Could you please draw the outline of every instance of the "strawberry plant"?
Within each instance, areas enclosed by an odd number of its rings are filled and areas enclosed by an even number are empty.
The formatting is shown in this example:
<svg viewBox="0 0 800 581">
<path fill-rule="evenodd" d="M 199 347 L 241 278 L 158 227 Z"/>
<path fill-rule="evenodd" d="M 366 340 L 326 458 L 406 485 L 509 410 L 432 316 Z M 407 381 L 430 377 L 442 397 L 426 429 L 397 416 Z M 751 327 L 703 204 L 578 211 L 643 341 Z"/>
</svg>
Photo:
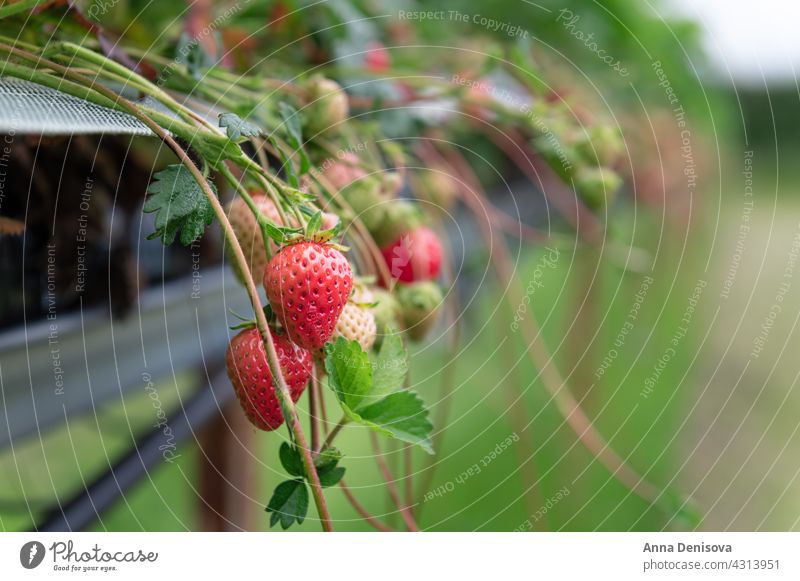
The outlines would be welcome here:
<svg viewBox="0 0 800 581">
<path fill-rule="evenodd" d="M 324 489 L 340 485 L 365 520 L 382 531 L 389 526 L 366 512 L 345 484 L 347 452 L 336 447 L 336 438 L 349 424 L 432 455 L 447 424 L 446 412 L 437 417 L 437 436 L 424 398 L 407 386 L 410 365 L 407 342 L 424 340 L 438 324 L 458 324 L 454 275 L 443 216 L 460 203 L 479 225 L 482 238 L 469 244 L 491 249 L 494 272 L 508 291 L 504 296 L 512 309 L 523 300 L 522 284 L 515 278 L 504 234 L 530 239 L 540 235 L 494 206 L 485 193 L 480 179 L 457 145 L 461 136 L 477 133 L 535 182 L 541 174 L 567 192 L 576 212 L 564 211 L 565 223 L 574 218 L 582 243 L 603 243 L 592 226 L 612 204 L 620 179 L 614 169 L 620 138 L 601 121 L 585 120 L 604 145 L 599 155 L 580 137 L 584 129 L 567 99 L 552 93 L 530 48 L 519 42 L 503 47 L 504 59 L 484 58 L 468 71 L 454 70 L 455 80 L 436 75 L 403 75 L 403 67 L 426 62 L 423 52 L 396 55 L 376 40 L 382 33 L 365 17 L 367 48 L 354 72 L 351 60 L 335 58 L 345 44 L 331 29 L 353 26 L 331 11 L 303 21 L 283 12 L 269 34 L 253 36 L 249 50 L 230 42 L 219 47 L 226 57 L 220 61 L 198 44 L 171 60 L 169 51 L 145 51 L 121 37 L 112 51 L 101 25 L 87 24 L 76 6 L 31 8 L 37 3 L 19 2 L 0 14 L 0 51 L 5 75 L 44 85 L 128 115 L 144 125 L 166 145 L 178 161 L 153 176 L 143 210 L 154 215 L 154 238 L 189 245 L 203 236 L 214 220 L 221 226 L 229 259 L 249 298 L 254 320 L 232 337 L 226 359 L 229 378 L 246 417 L 257 429 L 273 432 L 285 424 L 288 438 L 279 445 L 280 464 L 289 477 L 277 486 L 266 506 L 271 527 L 305 522 L 312 500 L 323 530 L 334 529 Z M 576 437 L 619 482 L 652 504 L 672 512 L 674 503 L 613 451 L 564 385 L 531 315 L 521 321 L 530 359 Z M 389 496 L 410 531 L 418 528 L 409 500 L 401 499 L 388 466 L 372 440 Z M 290 43 L 280 59 L 252 63 L 253 51 L 271 55 L 273 33 L 307 39 L 307 43 Z M 406 123 L 428 139 L 412 144 L 386 137 Z M 327 431 L 324 388 L 341 407 L 341 418 Z M 232 17 L 230 28 L 245 31 L 251 22 L 247 13 Z M 512 98 L 499 98 L 492 78 L 514 88 Z M 294 403 L 307 396 L 309 417 L 303 419 Z M 226 212 L 222 192 L 233 196 Z M 425 478 L 431 478 L 436 465 L 428 465 Z M 26 23 L 23 36 L 16 38 L 23 18 Z M 263 305 L 259 285 L 263 287 L 269 305 Z"/>
</svg>

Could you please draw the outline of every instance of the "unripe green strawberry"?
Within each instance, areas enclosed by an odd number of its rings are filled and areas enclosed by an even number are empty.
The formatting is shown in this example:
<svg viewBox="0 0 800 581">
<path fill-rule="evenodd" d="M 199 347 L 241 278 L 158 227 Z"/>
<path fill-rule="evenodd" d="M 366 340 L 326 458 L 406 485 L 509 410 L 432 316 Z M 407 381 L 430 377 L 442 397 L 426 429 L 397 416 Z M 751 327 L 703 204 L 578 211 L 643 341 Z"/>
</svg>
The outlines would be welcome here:
<svg viewBox="0 0 800 581">
<path fill-rule="evenodd" d="M 443 295 L 438 285 L 434 282 L 427 281 L 397 286 L 396 295 L 401 308 L 404 327 L 412 340 L 418 341 L 423 339 L 437 321 L 439 308 L 443 301 Z"/>
<path fill-rule="evenodd" d="M 376 232 L 382 227 L 384 216 L 386 200 L 381 193 L 380 182 L 373 176 L 368 176 L 350 184 L 340 192 L 341 196 L 352 209 L 354 215 L 349 218 L 358 217 L 370 232 Z"/>
<path fill-rule="evenodd" d="M 341 125 L 349 116 L 349 104 L 348 97 L 339 84 L 332 80 L 319 76 L 313 76 L 305 85 L 306 94 L 308 105 L 304 110 L 305 128 L 310 137 L 323 132 L 330 131 L 335 132 L 339 130 Z"/>
<path fill-rule="evenodd" d="M 577 194 L 591 210 L 599 210 L 611 204 L 622 182 L 621 178 L 611 169 L 597 167 L 582 167 L 577 170 L 573 178 Z"/>
<path fill-rule="evenodd" d="M 365 352 L 369 351 L 375 343 L 377 332 L 375 318 L 370 306 L 374 301 L 374 294 L 363 286 L 358 286 L 343 310 L 337 322 L 332 338 L 341 336 L 348 340 L 357 340 Z"/>
<path fill-rule="evenodd" d="M 432 168 L 430 171 L 425 171 L 418 176 L 418 181 L 419 191 L 415 192 L 418 198 L 428 201 L 444 211 L 448 211 L 452 209 L 458 198 L 458 185 L 456 180 L 442 170 Z"/>
<path fill-rule="evenodd" d="M 243 198 L 237 196 L 228 206 L 228 217 L 255 280 L 259 280 L 263 275 L 268 262 L 262 234 L 255 217 Z M 251 195 L 255 204 L 267 218 L 278 225 L 282 223 L 277 208 L 270 198 L 261 192 L 253 191 Z M 225 247 L 237 278 L 244 285 L 245 279 L 234 257 L 230 244 L 226 244 Z M 270 242 L 271 251 L 277 250 L 274 243 Z"/>
<path fill-rule="evenodd" d="M 383 204 L 383 219 L 379 227 L 370 231 L 379 247 L 383 247 L 388 244 L 400 238 L 405 234 L 414 230 L 422 225 L 422 219 L 418 206 L 407 200 L 391 200 Z"/>
<path fill-rule="evenodd" d="M 401 329 L 401 310 L 400 305 L 394 295 L 390 291 L 383 289 L 377 288 L 373 290 L 375 305 L 372 310 L 374 315 L 378 333 L 382 335 L 386 333 L 389 328 L 397 329 Z"/>
<path fill-rule="evenodd" d="M 590 164 L 608 167 L 614 165 L 618 160 L 624 149 L 624 145 L 619 130 L 611 125 L 600 124 L 589 127 L 588 136 L 582 130 L 574 145 L 578 154 Z"/>
</svg>

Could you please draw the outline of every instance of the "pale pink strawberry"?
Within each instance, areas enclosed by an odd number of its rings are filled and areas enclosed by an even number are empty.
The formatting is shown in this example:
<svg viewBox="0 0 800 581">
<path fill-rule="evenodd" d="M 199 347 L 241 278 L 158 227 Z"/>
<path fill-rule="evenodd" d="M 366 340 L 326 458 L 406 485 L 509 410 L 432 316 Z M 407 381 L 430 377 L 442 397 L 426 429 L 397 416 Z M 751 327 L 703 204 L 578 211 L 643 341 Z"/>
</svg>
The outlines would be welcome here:
<svg viewBox="0 0 800 581">
<path fill-rule="evenodd" d="M 228 218 L 238 240 L 253 276 L 257 280 L 262 277 L 268 262 L 262 234 L 255 217 L 243 198 L 237 197 L 228 205 Z M 252 191 L 251 196 L 255 204 L 266 217 L 276 224 L 281 225 L 281 218 L 275 205 L 269 197 L 259 191 Z M 229 245 L 226 245 L 234 272 L 241 283 L 244 284 L 244 277 L 232 255 Z M 277 250 L 274 244 L 270 242 L 271 252 Z"/>
<path fill-rule="evenodd" d="M 348 340 L 357 340 L 365 352 L 369 351 L 375 343 L 377 332 L 376 321 L 371 306 L 374 301 L 374 295 L 365 287 L 359 286 L 348 301 L 343 310 L 336 325 L 332 338 L 342 337 Z"/>
</svg>

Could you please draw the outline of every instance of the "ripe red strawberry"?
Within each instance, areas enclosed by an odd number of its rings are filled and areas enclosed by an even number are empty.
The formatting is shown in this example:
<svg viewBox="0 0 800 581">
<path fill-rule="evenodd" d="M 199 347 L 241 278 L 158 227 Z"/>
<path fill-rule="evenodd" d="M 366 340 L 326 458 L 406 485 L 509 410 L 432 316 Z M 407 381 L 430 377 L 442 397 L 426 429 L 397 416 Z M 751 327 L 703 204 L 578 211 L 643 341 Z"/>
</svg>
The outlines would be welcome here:
<svg viewBox="0 0 800 581">
<path fill-rule="evenodd" d="M 388 245 L 381 249 L 385 261 L 393 278 L 408 283 L 427 280 L 432 280 L 438 277 L 441 268 L 442 252 L 441 244 L 436 234 L 428 228 L 423 226 L 407 232 Z"/>
<path fill-rule="evenodd" d="M 263 276 L 267 263 L 267 256 L 264 246 L 262 234 L 255 217 L 242 197 L 236 197 L 228 207 L 228 218 L 238 240 L 253 275 L 256 279 Z M 264 215 L 273 222 L 280 225 L 282 220 L 273 201 L 262 192 L 252 191 L 251 195 L 255 204 Z M 225 244 L 236 275 L 240 282 L 244 285 L 244 278 L 230 250 L 230 246 Z M 276 248 L 273 243 L 269 243 L 273 252 Z"/>
<path fill-rule="evenodd" d="M 263 282 L 272 309 L 293 342 L 310 351 L 321 349 L 331 336 L 352 289 L 353 279 L 351 268 L 343 254 L 328 244 L 305 241 L 285 246 L 271 260 L 265 273 Z"/>
<path fill-rule="evenodd" d="M 364 61 L 365 67 L 368 71 L 379 73 L 387 71 L 390 67 L 391 61 L 389 53 L 386 48 L 382 43 L 376 41 L 372 41 L 367 44 L 367 50 Z"/>
<path fill-rule="evenodd" d="M 262 430 L 271 431 L 281 426 L 284 421 L 279 401 L 276 395 L 273 379 L 267 360 L 265 347 L 258 329 L 250 328 L 239 332 L 230 342 L 226 356 L 227 372 L 240 404 L 248 419 L 254 426 Z M 271 332 L 282 372 L 291 394 L 292 400 L 296 402 L 302 394 L 310 378 L 313 360 L 309 352 L 293 344 L 283 335 Z"/>
</svg>

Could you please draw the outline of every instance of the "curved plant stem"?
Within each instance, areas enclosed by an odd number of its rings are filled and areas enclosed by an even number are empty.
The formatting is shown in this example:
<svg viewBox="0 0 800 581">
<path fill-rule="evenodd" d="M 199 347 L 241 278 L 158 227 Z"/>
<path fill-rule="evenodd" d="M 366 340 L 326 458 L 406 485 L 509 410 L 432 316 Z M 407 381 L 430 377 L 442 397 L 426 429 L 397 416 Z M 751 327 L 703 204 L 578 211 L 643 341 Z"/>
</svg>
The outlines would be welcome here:
<svg viewBox="0 0 800 581">
<path fill-rule="evenodd" d="M 318 376 L 316 362 L 312 367 L 311 384 L 308 391 L 309 397 L 309 413 L 310 421 L 311 443 L 312 454 L 316 455 L 320 452 L 319 421 L 317 406 L 318 386 Z"/>
<path fill-rule="evenodd" d="M 457 355 L 460 342 L 460 329 L 458 288 L 454 285 L 447 297 L 446 310 L 446 324 L 450 325 L 450 341 L 447 358 L 448 364 L 445 368 L 437 401 L 436 418 L 433 422 L 435 426 L 446 426 L 454 396 L 453 388 L 456 380 L 457 360 Z M 417 489 L 417 498 L 423 498 L 426 492 L 430 489 L 439 463 L 432 456 L 428 456 L 424 467 L 420 472 L 422 476 Z M 454 274 L 453 259 L 448 247 L 444 244 L 443 274 L 446 280 L 454 280 Z M 441 450 L 445 432 L 441 428 L 433 437 L 433 446 L 435 450 Z M 417 512 L 418 517 L 424 504 L 420 502 Z"/>
<path fill-rule="evenodd" d="M 409 531 L 418 532 L 419 528 L 408 506 L 403 502 L 396 486 L 396 482 L 394 477 L 386 462 L 374 432 L 370 434 L 377 464 L 386 484 L 389 493 L 391 498 L 398 510 Z"/>
<path fill-rule="evenodd" d="M 264 248 L 267 258 L 272 257 L 272 251 L 270 247 L 270 238 L 266 229 L 266 223 L 272 223 L 257 206 L 251 195 L 243 185 L 223 163 L 218 166 L 218 170 L 237 191 L 255 217 L 261 231 L 264 244 Z"/>
<path fill-rule="evenodd" d="M 359 502 L 352 491 L 346 484 L 344 479 L 339 481 L 339 485 L 346 498 L 360 516 L 365 519 L 368 523 L 379 531 L 388 532 L 393 532 L 394 530 L 367 511 L 365 507 Z M 323 431 L 328 434 L 327 414 L 325 403 L 322 394 L 318 376 L 316 387 L 318 391 L 317 396 L 322 423 Z"/>
<path fill-rule="evenodd" d="M 47 0 L 20 0 L 19 2 L 13 3 L 5 3 L 0 9 L 0 18 L 5 18 L 26 10 L 34 8 L 39 4 L 44 4 Z"/>
<path fill-rule="evenodd" d="M 446 425 L 447 418 L 452 400 L 451 393 L 455 378 L 455 366 L 459 344 L 458 290 L 455 286 L 448 297 L 447 312 L 448 318 L 452 326 L 450 352 L 447 357 L 448 365 L 444 370 L 445 376 L 441 384 L 440 402 L 435 425 L 442 426 Z M 526 425 L 523 408 L 520 404 L 524 390 L 518 370 L 513 366 L 513 351 L 502 349 L 501 354 L 505 362 L 504 367 L 509 370 L 509 378 L 519 394 L 515 401 L 510 401 L 508 406 L 510 421 L 516 433 L 521 433 Z M 526 452 L 522 446 L 515 446 L 514 450 L 526 482 L 537 482 L 535 464 L 526 460 L 533 458 L 533 450 L 525 457 Z M 448 165 L 441 155 L 427 140 L 420 145 L 419 154 L 428 167 L 440 167 Z M 528 514 L 534 514 L 542 502 L 539 487 L 532 486 L 524 496 L 526 507 Z M 430 488 L 435 471 L 436 464 L 431 457 L 428 462 L 422 485 L 418 489 L 418 498 L 422 498 Z M 443 263 L 445 280 L 455 280 L 452 256 L 445 245 L 445 259 Z M 442 431 L 434 443 L 434 449 L 441 449 Z M 495 209 L 495 213 L 490 218 L 494 222 L 500 212 Z M 438 227 L 442 231 L 441 217 L 437 217 Z M 483 206 L 491 208 L 491 202 L 485 200 Z M 517 237 L 521 230 L 522 223 L 518 222 Z M 530 442 L 532 449 L 534 444 L 532 438 Z"/>
<path fill-rule="evenodd" d="M 631 468 L 609 445 L 568 389 L 565 381 L 553 364 L 552 357 L 543 342 L 539 328 L 532 313 L 521 321 L 520 327 L 529 346 L 527 350 L 532 362 L 539 371 L 543 384 L 550 394 L 562 416 L 581 442 L 608 471 L 624 486 L 651 504 L 656 503 L 661 496 L 661 491 Z M 522 301 L 524 295 L 522 286 L 514 274 L 511 259 L 505 242 L 484 218 L 481 201 L 474 196 L 463 196 L 464 201 L 473 213 L 489 246 L 497 251 L 492 260 L 498 278 L 504 283 L 508 283 L 507 299 L 512 309 Z M 467 180 L 476 196 L 485 197 L 481 186 L 468 164 L 458 152 L 448 149 L 445 155 L 452 167 Z"/>
<path fill-rule="evenodd" d="M 405 491 L 405 503 L 408 511 L 411 516 L 414 516 L 414 512 L 413 508 L 414 502 L 413 471 L 413 450 L 411 446 L 406 446 L 404 450 L 404 469 Z"/>
<path fill-rule="evenodd" d="M 347 499 L 360 516 L 373 527 L 382 532 L 394 532 L 394 529 L 390 528 L 368 512 L 365 508 L 356 498 L 343 479 L 339 483 L 340 488 Z"/>
<path fill-rule="evenodd" d="M 324 450 L 332 445 L 333 441 L 338 434 L 342 429 L 349 421 L 347 417 L 343 416 L 342 418 L 336 425 L 328 434 L 320 449 L 320 450 Z"/>
</svg>

